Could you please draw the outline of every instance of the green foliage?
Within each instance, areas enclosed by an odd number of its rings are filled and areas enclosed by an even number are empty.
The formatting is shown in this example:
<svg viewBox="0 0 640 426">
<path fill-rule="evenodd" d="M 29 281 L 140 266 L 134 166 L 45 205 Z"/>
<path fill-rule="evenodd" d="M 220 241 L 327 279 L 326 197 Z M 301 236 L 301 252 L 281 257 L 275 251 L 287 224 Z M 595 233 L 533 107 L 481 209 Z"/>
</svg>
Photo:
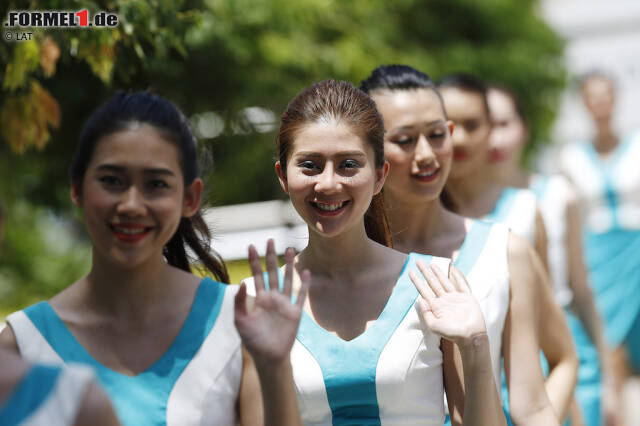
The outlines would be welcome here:
<svg viewBox="0 0 640 426">
<path fill-rule="evenodd" d="M 4 20 L 9 10 L 80 10 L 87 7 L 91 16 L 101 10 L 118 13 L 120 25 L 114 29 L 58 29 L 34 30 L 34 42 L 0 42 L 0 81 L 4 82 L 0 97 L 0 192 L 10 206 L 28 200 L 35 206 L 47 206 L 60 214 L 72 210 L 68 198 L 68 173 L 78 133 L 89 114 L 118 89 L 133 90 L 150 89 L 173 100 L 190 117 L 212 111 L 223 120 L 224 130 L 201 140 L 202 147 L 213 153 L 216 168 L 207 172 L 213 200 L 217 205 L 265 200 L 283 196 L 273 172 L 274 130 L 264 131 L 246 119 L 245 108 L 258 106 L 279 115 L 293 95 L 317 80 L 330 78 L 360 82 L 379 64 L 408 63 L 436 78 L 450 71 L 468 71 L 513 88 L 521 97 L 532 127 L 532 149 L 546 140 L 566 77 L 562 59 L 562 42 L 536 14 L 536 0 L 350 0 L 151 0 L 147 1 L 9 0 L 0 4 L 0 16 Z M 55 101 L 43 109 L 26 108 L 49 95 Z M 19 237 L 6 241 L 6 252 L 11 252 Z M 42 278 L 25 275 L 21 282 Z M 62 114 L 56 127 L 56 108 Z M 34 256 L 23 253 L 34 263 Z"/>
<path fill-rule="evenodd" d="M 0 315 L 52 296 L 89 271 L 90 261 L 90 244 L 80 242 L 73 236 L 72 225 L 68 220 L 52 216 L 44 208 L 36 208 L 25 201 L 13 205 L 8 209 L 5 235 L 5 239 L 0 246 Z"/>
</svg>

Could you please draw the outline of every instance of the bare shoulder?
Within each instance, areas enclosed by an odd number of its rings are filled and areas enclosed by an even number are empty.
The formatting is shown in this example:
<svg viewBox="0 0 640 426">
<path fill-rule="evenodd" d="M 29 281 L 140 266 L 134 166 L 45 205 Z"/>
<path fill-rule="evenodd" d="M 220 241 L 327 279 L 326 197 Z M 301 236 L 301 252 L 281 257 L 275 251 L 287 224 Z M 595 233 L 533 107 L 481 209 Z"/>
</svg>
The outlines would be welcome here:
<svg viewBox="0 0 640 426">
<path fill-rule="evenodd" d="M 113 408 L 105 393 L 92 381 L 88 386 L 74 425 L 77 426 L 115 426 L 120 424 Z"/>
<path fill-rule="evenodd" d="M 382 267 L 392 268 L 397 265 L 401 268 L 406 261 L 408 257 L 408 255 L 392 248 L 381 245 L 378 245 L 377 255 L 376 256 L 377 260 L 381 260 L 381 262 L 375 262 Z"/>
<path fill-rule="evenodd" d="M 11 325 L 7 323 L 6 327 L 0 333 L 0 347 L 8 350 L 16 354 L 20 355 L 20 353 L 15 334 Z"/>
</svg>

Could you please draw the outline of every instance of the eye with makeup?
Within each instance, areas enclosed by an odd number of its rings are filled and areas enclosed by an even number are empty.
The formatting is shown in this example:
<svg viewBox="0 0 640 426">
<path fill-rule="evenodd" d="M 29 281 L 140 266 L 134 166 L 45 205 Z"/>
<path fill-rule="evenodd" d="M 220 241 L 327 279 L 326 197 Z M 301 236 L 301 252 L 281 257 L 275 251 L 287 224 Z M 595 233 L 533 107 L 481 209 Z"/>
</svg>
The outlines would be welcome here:
<svg viewBox="0 0 640 426">
<path fill-rule="evenodd" d="M 392 142 L 398 145 L 406 145 L 412 143 L 414 140 L 414 138 L 410 136 L 404 135 L 403 136 L 397 137 L 393 139 L 392 138 Z"/>
<path fill-rule="evenodd" d="M 429 133 L 428 138 L 431 140 L 440 140 L 446 137 L 446 133 L 444 129 L 435 129 L 437 130 L 433 130 Z"/>
<path fill-rule="evenodd" d="M 468 120 L 463 123 L 463 125 L 464 129 L 468 132 L 473 132 L 479 128 L 480 126 L 480 122 L 476 120 Z"/>
<path fill-rule="evenodd" d="M 320 168 L 314 161 L 308 160 L 304 160 L 297 163 L 297 166 L 305 171 L 305 172 L 310 171 L 315 171 L 320 170 Z"/>
<path fill-rule="evenodd" d="M 123 186 L 124 182 L 123 181 L 120 177 L 113 175 L 102 175 L 97 178 L 99 182 L 100 182 L 106 187 L 110 189 L 115 189 Z"/>
<path fill-rule="evenodd" d="M 156 191 L 160 190 L 167 189 L 171 186 L 165 181 L 160 179 L 154 179 L 147 182 L 147 186 L 150 190 L 154 190 Z"/>
<path fill-rule="evenodd" d="M 360 168 L 363 166 L 359 162 L 353 159 L 346 159 L 341 162 L 340 167 L 342 169 L 355 169 Z"/>
</svg>

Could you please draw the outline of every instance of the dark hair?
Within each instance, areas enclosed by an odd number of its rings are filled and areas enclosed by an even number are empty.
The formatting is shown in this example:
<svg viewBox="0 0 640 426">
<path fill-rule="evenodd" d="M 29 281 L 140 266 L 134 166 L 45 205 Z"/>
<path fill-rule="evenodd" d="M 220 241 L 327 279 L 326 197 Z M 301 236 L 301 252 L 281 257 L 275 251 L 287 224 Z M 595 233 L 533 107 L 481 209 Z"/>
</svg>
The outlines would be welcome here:
<svg viewBox="0 0 640 426">
<path fill-rule="evenodd" d="M 373 70 L 369 76 L 360 83 L 360 89 L 370 95 L 373 91 L 382 89 L 393 90 L 402 90 L 427 89 L 431 90 L 437 95 L 446 118 L 446 113 L 443 100 L 441 95 L 433 81 L 428 75 L 406 65 L 401 65 L 395 64 L 393 65 L 386 65 L 380 66 Z"/>
<path fill-rule="evenodd" d="M 475 93 L 481 96 L 484 107 L 488 118 L 490 118 L 487 96 L 487 86 L 483 80 L 471 74 L 462 72 L 457 72 L 448 74 L 440 78 L 436 83 L 437 89 L 450 88 L 456 88 L 468 92 Z"/>
<path fill-rule="evenodd" d="M 89 117 L 82 130 L 70 172 L 73 185 L 81 186 L 89 163 L 99 140 L 109 135 L 123 130 L 136 123 L 151 125 L 164 135 L 166 139 L 177 147 L 180 152 L 181 168 L 184 175 L 185 187 L 193 182 L 199 175 L 196 150 L 197 142 L 184 116 L 176 106 L 162 97 L 146 92 L 125 93 L 119 91 L 115 96 L 100 107 Z M 210 246 L 211 233 L 199 210 L 193 217 L 182 217 L 177 230 L 165 247 L 163 251 L 168 263 L 190 273 L 189 260 L 185 246 L 189 247 L 206 268 L 220 281 L 229 282 L 226 266 L 218 254 L 213 251 Z"/>
<path fill-rule="evenodd" d="M 331 120 L 345 123 L 362 136 L 373 149 L 375 167 L 379 169 L 384 165 L 384 127 L 382 119 L 371 98 L 348 82 L 331 80 L 325 80 L 309 87 L 298 94 L 288 105 L 281 117 L 281 125 L 277 136 L 278 156 L 284 173 L 285 172 L 289 153 L 297 132 L 306 124 Z M 384 209 L 382 192 L 374 196 L 365 215 L 365 227 L 368 237 L 391 248 L 392 240 L 389 225 Z"/>
</svg>

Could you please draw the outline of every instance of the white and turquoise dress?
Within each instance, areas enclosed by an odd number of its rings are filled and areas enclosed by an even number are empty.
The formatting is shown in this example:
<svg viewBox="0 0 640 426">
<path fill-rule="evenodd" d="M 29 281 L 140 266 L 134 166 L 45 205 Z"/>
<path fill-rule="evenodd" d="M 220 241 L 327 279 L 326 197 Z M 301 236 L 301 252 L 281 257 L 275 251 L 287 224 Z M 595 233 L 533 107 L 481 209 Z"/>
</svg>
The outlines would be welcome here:
<svg viewBox="0 0 640 426">
<path fill-rule="evenodd" d="M 485 220 L 503 224 L 509 227 L 513 233 L 527 240 L 532 246 L 535 245 L 536 233 L 536 220 L 537 202 L 535 194 L 531 190 L 512 187 L 505 187 L 495 205 L 493 211 L 484 217 Z"/>
<path fill-rule="evenodd" d="M 494 207 L 493 211 L 483 218 L 484 219 L 505 225 L 516 235 L 523 238 L 533 246 L 535 243 L 537 227 L 536 214 L 538 208 L 535 194 L 531 190 L 512 187 L 505 187 L 502 192 Z M 507 420 L 507 424 L 512 425 L 510 414 L 506 377 L 503 370 L 502 375 L 502 384 L 501 389 L 503 405 Z M 540 352 L 541 363 L 544 375 L 548 374 L 548 364 L 541 350 Z"/>
<path fill-rule="evenodd" d="M 494 378 L 497 388 L 500 390 L 502 365 L 502 336 L 510 301 L 510 291 L 508 257 L 508 251 L 509 229 L 504 225 L 480 220 L 474 220 L 454 261 L 454 265 L 464 274 L 474 296 L 480 305 L 484 318 L 490 345 L 490 351 Z M 450 424 L 448 416 L 445 424 Z"/>
<path fill-rule="evenodd" d="M 578 373 L 578 379 L 575 394 L 585 424 L 591 426 L 601 425 L 601 376 L 597 350 L 590 339 L 580 320 L 573 312 L 570 307 L 573 295 L 569 285 L 569 278 L 567 244 L 567 209 L 570 192 L 570 186 L 566 179 L 560 175 L 547 176 L 533 175 L 530 188 L 536 195 L 541 213 L 547 230 L 548 250 L 548 260 L 555 298 L 557 303 L 564 308 L 568 324 L 573 336 L 580 362 Z"/>
<path fill-rule="evenodd" d="M 57 366 L 35 365 L 30 367 L 4 402 L 0 403 L 0 425 L 5 426 L 68 426 L 74 424 L 87 390 L 93 378 L 93 374 L 90 369 L 76 366 L 67 368 Z"/>
<path fill-rule="evenodd" d="M 386 426 L 443 425 L 444 417 L 442 354 L 440 348 L 440 337 L 429 330 L 420 320 L 417 303 L 418 293 L 410 279 L 408 273 L 412 268 L 417 271 L 416 260 L 421 258 L 428 266 L 432 261 L 444 271 L 448 270 L 450 260 L 412 253 L 408 257 L 391 295 L 378 319 L 356 338 L 346 341 L 318 325 L 307 313 L 303 313 L 298 333 L 291 354 L 291 360 L 301 416 L 305 425 L 364 426 Z M 249 294 L 254 293 L 253 280 L 246 279 Z"/>
<path fill-rule="evenodd" d="M 614 348 L 624 344 L 628 350 L 630 362 L 636 371 L 640 371 L 640 170 L 638 163 L 640 156 L 640 130 L 624 137 L 613 153 L 606 158 L 601 158 L 591 143 L 575 143 L 566 147 L 561 153 L 561 168 L 576 187 L 581 198 L 585 223 L 585 253 L 596 302 L 605 323 L 606 337 Z"/>
<path fill-rule="evenodd" d="M 97 362 L 80 344 L 47 302 L 42 302 L 10 315 L 7 319 L 15 334 L 22 357 L 29 361 L 60 364 L 77 363 L 93 367 L 98 380 L 109 396 L 123 425 L 135 426 L 144 425 L 210 425 L 231 426 L 235 425 L 236 404 L 242 373 L 241 341 L 233 323 L 234 301 L 237 286 L 229 286 L 206 278 L 201 281 L 188 317 L 176 338 L 165 354 L 146 370 L 133 377 L 112 370 Z"/>
</svg>

